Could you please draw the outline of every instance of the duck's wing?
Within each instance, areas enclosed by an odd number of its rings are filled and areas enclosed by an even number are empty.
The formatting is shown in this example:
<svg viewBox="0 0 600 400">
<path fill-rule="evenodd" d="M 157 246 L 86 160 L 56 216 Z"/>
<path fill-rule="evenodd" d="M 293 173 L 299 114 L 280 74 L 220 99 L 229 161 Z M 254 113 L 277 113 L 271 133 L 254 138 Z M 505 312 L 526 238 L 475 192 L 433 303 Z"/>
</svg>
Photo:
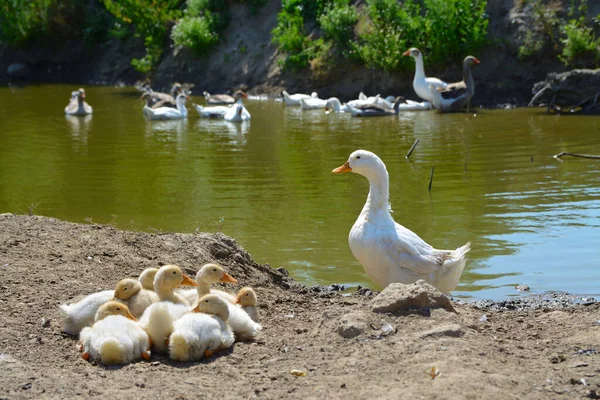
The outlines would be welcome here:
<svg viewBox="0 0 600 400">
<path fill-rule="evenodd" d="M 78 100 L 77 98 L 72 98 L 69 102 L 67 106 L 65 108 L 65 113 L 73 113 L 77 111 L 79 107 Z"/>
<path fill-rule="evenodd" d="M 389 260 L 394 262 L 397 265 L 410 270 L 420 275 L 434 272 L 440 269 L 445 261 L 450 256 L 449 252 L 437 250 L 423 240 L 413 232 L 399 224 L 395 223 L 395 229 L 386 231 L 380 238 L 381 243 Z"/>
<path fill-rule="evenodd" d="M 425 78 L 426 85 L 430 85 L 437 89 L 440 88 L 445 88 L 449 86 L 448 83 L 445 82 L 437 78 L 429 77 Z"/>
<path fill-rule="evenodd" d="M 437 88 L 437 91 L 441 94 L 442 98 L 447 99 L 455 99 L 463 95 L 467 92 L 467 87 L 466 82 L 463 81 L 455 83 L 450 84 L 444 89 Z"/>
<path fill-rule="evenodd" d="M 382 104 L 368 103 L 364 103 L 366 104 L 357 104 L 353 106 L 354 108 L 367 112 L 380 112 L 391 111 L 392 109 Z"/>
</svg>

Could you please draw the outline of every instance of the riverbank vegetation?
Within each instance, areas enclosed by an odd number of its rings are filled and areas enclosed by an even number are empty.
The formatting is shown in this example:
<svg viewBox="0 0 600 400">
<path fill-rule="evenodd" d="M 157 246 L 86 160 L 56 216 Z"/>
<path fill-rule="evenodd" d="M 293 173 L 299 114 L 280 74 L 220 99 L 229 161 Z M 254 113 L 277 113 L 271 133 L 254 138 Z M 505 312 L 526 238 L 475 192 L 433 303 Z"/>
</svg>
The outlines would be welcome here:
<svg viewBox="0 0 600 400">
<path fill-rule="evenodd" d="M 415 44 L 427 55 L 427 66 L 442 68 L 450 61 L 459 63 L 466 54 L 476 54 L 493 42 L 487 35 L 489 19 L 486 10 L 488 0 L 369 0 L 361 1 L 339 0 L 283 0 L 277 16 L 277 25 L 271 32 L 273 42 L 281 51 L 280 66 L 284 69 L 293 70 L 351 62 L 361 63 L 371 68 L 388 71 L 412 69 L 412 62 L 401 54 Z M 209 54 L 222 37 L 230 23 L 230 9 L 233 3 L 222 0 L 111 0 L 6 0 L 0 7 L 0 43 L 21 47 L 33 46 L 77 36 L 88 42 L 102 42 L 112 38 L 140 37 L 147 51 L 143 57 L 131 59 L 132 64 L 140 73 L 151 74 L 171 44 L 177 49 L 191 49 L 197 58 Z M 577 66 L 580 59 L 600 61 L 600 39 L 595 36 L 600 19 L 589 14 L 587 0 L 565 0 L 564 7 L 545 0 L 519 0 L 516 4 L 532 18 L 520 40 L 519 57 L 524 60 L 537 58 L 543 54 L 559 58 L 566 66 Z M 269 0 L 236 0 L 260 13 Z"/>
</svg>

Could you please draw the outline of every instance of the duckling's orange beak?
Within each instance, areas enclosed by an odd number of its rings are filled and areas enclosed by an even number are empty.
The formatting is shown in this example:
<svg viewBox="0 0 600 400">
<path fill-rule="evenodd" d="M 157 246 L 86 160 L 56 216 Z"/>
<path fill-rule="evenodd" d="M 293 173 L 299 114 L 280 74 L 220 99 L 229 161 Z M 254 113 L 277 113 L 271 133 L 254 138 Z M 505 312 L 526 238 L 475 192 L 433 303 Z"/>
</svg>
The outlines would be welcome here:
<svg viewBox="0 0 600 400">
<path fill-rule="evenodd" d="M 134 321 L 137 321 L 137 318 L 136 318 L 129 312 L 128 311 L 127 318 Z"/>
<path fill-rule="evenodd" d="M 242 303 L 241 298 L 242 297 L 237 297 L 236 300 L 235 304 L 240 304 Z"/>
<path fill-rule="evenodd" d="M 336 173 L 351 172 L 352 170 L 353 169 L 349 166 L 349 162 L 346 162 L 341 166 L 332 170 L 332 173 Z"/>
<path fill-rule="evenodd" d="M 223 277 L 220 279 L 220 283 L 221 282 L 238 283 L 238 281 L 230 275 L 228 273 L 224 273 Z"/>
<path fill-rule="evenodd" d="M 198 286 L 197 282 L 195 280 L 184 274 L 182 274 L 183 278 L 181 284 L 181 285 L 186 286 Z"/>
</svg>

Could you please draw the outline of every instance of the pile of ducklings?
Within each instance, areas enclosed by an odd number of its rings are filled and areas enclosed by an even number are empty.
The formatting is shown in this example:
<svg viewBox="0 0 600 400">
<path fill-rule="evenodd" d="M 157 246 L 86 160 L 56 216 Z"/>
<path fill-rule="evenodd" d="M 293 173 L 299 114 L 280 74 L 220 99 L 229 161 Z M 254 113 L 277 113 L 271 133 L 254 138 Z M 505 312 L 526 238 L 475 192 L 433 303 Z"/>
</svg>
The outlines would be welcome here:
<svg viewBox="0 0 600 400">
<path fill-rule="evenodd" d="M 198 271 L 195 280 L 184 274 L 177 265 L 165 265 L 160 268 L 147 268 L 137 279 L 127 278 L 118 282 L 115 289 L 102 291 L 89 295 L 77 302 L 70 304 L 63 304 L 59 307 L 64 315 L 64 332 L 74 336 L 79 335 L 79 348 L 85 360 L 94 360 L 105 365 L 130 363 L 142 359 L 149 360 L 153 353 L 167 354 L 171 359 L 179 361 L 191 361 L 209 357 L 216 351 L 231 347 L 234 342 L 253 340 L 262 328 L 259 322 L 256 293 L 249 287 L 242 288 L 237 295 L 210 288 L 212 284 L 218 282 L 238 283 L 218 264 L 208 263 Z M 179 286 L 192 286 L 192 289 L 180 289 Z"/>
</svg>

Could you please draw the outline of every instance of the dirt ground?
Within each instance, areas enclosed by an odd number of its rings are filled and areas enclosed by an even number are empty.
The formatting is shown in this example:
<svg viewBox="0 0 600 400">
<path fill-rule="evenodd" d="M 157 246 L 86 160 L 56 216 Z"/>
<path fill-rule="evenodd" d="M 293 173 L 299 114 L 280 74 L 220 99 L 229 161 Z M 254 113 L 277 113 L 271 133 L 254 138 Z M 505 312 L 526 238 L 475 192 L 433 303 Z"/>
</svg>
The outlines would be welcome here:
<svg viewBox="0 0 600 400">
<path fill-rule="evenodd" d="M 310 399 L 314 398 L 449 399 L 537 399 L 600 398 L 600 304 L 595 302 L 557 307 L 534 302 L 520 310 L 507 310 L 506 303 L 465 304 L 454 302 L 457 313 L 433 308 L 393 314 L 372 312 L 370 304 L 376 294 L 366 291 L 350 294 L 319 287 L 307 288 L 296 283 L 279 272 L 253 262 L 250 255 L 224 234 L 156 234 L 122 231 L 109 226 L 75 224 L 44 217 L 0 214 L 0 398 L 219 398 Z M 243 285 L 255 286 L 259 297 L 263 331 L 255 343 L 236 343 L 233 348 L 202 362 L 176 363 L 163 356 L 153 355 L 151 360 L 109 369 L 83 360 L 76 349 L 76 339 L 62 333 L 59 305 L 76 297 L 112 287 L 120 278 L 136 276 L 146 267 L 175 262 L 191 275 L 205 262 L 219 262 Z M 300 370 L 304 376 L 293 376 L 291 370 Z"/>
</svg>

